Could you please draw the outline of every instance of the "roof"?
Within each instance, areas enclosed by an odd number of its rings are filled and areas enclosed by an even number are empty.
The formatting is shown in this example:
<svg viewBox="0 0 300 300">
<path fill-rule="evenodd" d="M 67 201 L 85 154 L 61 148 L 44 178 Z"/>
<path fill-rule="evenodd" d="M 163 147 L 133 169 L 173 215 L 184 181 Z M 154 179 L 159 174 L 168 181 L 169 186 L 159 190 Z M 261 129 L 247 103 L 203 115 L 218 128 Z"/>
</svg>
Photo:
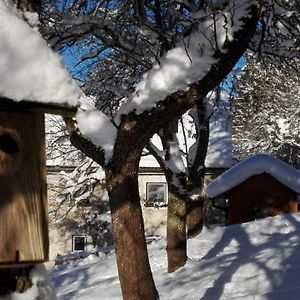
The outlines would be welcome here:
<svg viewBox="0 0 300 300">
<path fill-rule="evenodd" d="M 284 162 L 276 158 L 269 155 L 263 154 L 258 154 L 244 160 L 237 164 L 233 167 L 218 177 L 212 182 L 208 185 L 207 189 L 208 197 L 213 198 L 223 194 L 227 192 L 252 176 L 261 174 L 266 173 L 272 176 L 280 182 L 295 192 L 300 194 L 300 171 L 296 169 Z"/>
<path fill-rule="evenodd" d="M 43 103 L 51 103 L 57 105 L 78 106 L 83 101 L 85 97 L 75 81 L 71 77 L 62 62 L 58 54 L 52 51 L 44 39 L 33 24 L 29 25 L 24 20 L 21 13 L 16 8 L 11 0 L 0 1 L 0 99 L 0 105 L 4 101 L 9 105 L 7 99 L 18 101 L 27 101 Z M 31 14 L 32 19 L 37 18 L 37 14 Z"/>
<path fill-rule="evenodd" d="M 224 100 L 225 96 L 223 96 L 222 103 L 223 107 L 221 106 L 214 114 L 210 119 L 209 140 L 206 158 L 205 161 L 205 166 L 208 168 L 228 168 L 232 167 L 233 163 L 232 150 L 232 127 L 230 115 L 229 102 Z"/>
</svg>

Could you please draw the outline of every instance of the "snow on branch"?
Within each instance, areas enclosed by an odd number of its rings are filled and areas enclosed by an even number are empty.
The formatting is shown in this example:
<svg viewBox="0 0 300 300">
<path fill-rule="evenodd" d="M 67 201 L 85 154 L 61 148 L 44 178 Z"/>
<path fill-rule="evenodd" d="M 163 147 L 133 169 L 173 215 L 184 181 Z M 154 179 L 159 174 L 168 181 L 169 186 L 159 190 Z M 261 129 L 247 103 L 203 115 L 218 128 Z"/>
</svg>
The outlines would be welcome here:
<svg viewBox="0 0 300 300">
<path fill-rule="evenodd" d="M 187 90 L 190 84 L 200 81 L 217 62 L 216 53 L 227 53 L 226 44 L 233 41 L 235 33 L 239 31 L 244 25 L 244 19 L 250 16 L 251 7 L 257 1 L 231 1 L 227 8 L 212 17 L 207 17 L 204 21 L 200 23 L 196 31 L 182 41 L 174 48 L 167 52 L 165 56 L 161 59 L 159 64 L 155 64 L 149 72 L 145 73 L 141 81 L 136 87 L 136 91 L 132 97 L 120 107 L 119 115 L 133 112 L 139 114 L 154 107 L 159 101 L 163 100 L 169 95 L 177 91 L 183 90 Z"/>
<path fill-rule="evenodd" d="M 114 146 L 117 134 L 117 130 L 111 121 L 111 119 L 101 111 L 94 109 L 85 111 L 79 110 L 76 117 L 77 121 L 78 127 L 82 135 L 88 139 L 95 145 L 101 147 L 104 151 L 105 159 L 105 163 L 107 163 L 111 160 L 113 153 Z"/>
</svg>

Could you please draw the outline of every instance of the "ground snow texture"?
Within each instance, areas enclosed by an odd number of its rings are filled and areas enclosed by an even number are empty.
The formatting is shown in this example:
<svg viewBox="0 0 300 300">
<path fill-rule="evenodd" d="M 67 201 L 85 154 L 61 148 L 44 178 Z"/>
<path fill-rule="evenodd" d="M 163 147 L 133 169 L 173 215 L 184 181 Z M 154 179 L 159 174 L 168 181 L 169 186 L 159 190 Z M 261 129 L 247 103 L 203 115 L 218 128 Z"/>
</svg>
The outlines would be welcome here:
<svg viewBox="0 0 300 300">
<path fill-rule="evenodd" d="M 297 275 L 300 270 L 300 214 L 269 218 L 241 225 L 236 225 L 225 227 L 205 228 L 201 234 L 188 242 L 188 253 L 189 259 L 185 267 L 169 275 L 166 270 L 166 261 L 165 240 L 161 239 L 149 245 L 149 254 L 155 282 L 160 295 L 160 299 L 166 300 L 177 299 L 206 299 L 210 300 L 219 299 L 270 299 L 275 300 L 284 297 L 290 300 L 299 299 L 300 287 L 300 279 Z M 121 295 L 116 267 L 115 256 L 113 252 L 107 255 L 91 256 L 72 266 L 57 266 L 50 272 L 50 276 L 57 290 L 58 299 L 63 300 L 78 299 L 82 300 L 103 299 L 121 299 Z"/>
</svg>

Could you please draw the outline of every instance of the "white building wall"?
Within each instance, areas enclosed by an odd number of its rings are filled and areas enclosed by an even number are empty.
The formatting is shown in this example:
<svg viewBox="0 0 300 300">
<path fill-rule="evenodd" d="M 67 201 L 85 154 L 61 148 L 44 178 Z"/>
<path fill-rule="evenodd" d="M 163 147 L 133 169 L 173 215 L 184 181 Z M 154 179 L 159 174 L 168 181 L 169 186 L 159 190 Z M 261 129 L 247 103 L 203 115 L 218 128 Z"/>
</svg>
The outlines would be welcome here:
<svg viewBox="0 0 300 300">
<path fill-rule="evenodd" d="M 143 212 L 145 231 L 146 236 L 153 235 L 157 235 L 166 236 L 167 209 L 167 206 L 157 207 L 145 206 L 146 194 L 147 186 L 147 182 L 166 183 L 165 175 L 160 174 L 139 174 L 139 188 L 141 200 L 141 204 Z M 166 191 L 167 194 L 167 188 Z"/>
<path fill-rule="evenodd" d="M 57 254 L 62 255 L 69 254 L 72 250 L 72 235 L 82 235 L 86 234 L 78 229 L 78 224 L 80 224 L 80 207 L 68 213 L 68 217 L 62 223 L 57 221 L 50 221 L 49 227 L 50 249 L 49 259 L 53 263 Z M 147 206 L 145 205 L 147 182 L 167 183 L 163 174 L 157 174 L 141 173 L 139 176 L 139 186 L 141 201 L 141 205 L 144 218 L 145 232 L 146 236 L 153 235 L 159 235 L 166 236 L 167 206 L 159 207 Z M 53 209 L 53 204 L 55 204 L 56 198 L 59 193 L 57 187 L 59 183 L 57 179 L 58 174 L 52 173 L 48 175 L 48 197 L 50 206 L 50 210 Z M 90 251 L 92 247 L 91 242 L 91 237 L 87 236 L 87 246 L 86 250 Z M 60 213 L 63 214 L 69 208 L 65 207 L 60 207 Z M 102 190 L 100 191 L 96 190 L 100 197 L 104 194 Z"/>
</svg>

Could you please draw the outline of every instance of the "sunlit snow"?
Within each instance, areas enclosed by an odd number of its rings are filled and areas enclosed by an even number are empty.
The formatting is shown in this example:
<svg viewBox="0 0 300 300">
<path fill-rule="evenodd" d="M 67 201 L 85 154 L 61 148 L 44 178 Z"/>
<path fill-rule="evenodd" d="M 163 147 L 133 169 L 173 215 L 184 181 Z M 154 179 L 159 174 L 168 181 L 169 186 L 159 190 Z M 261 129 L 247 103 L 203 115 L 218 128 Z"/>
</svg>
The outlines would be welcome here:
<svg viewBox="0 0 300 300">
<path fill-rule="evenodd" d="M 178 43 L 175 48 L 168 51 L 164 57 L 160 58 L 160 62 L 154 65 L 152 69 L 146 73 L 136 87 L 136 93 L 126 102 L 120 108 L 119 115 L 134 112 L 139 114 L 154 107 L 159 101 L 163 100 L 169 95 L 177 91 L 188 89 L 190 84 L 201 80 L 218 60 L 215 56 L 216 48 L 221 52 L 227 51 L 224 47 L 224 42 L 233 40 L 234 33 L 240 30 L 244 24 L 244 20 L 249 14 L 250 4 L 246 1 L 232 1 L 225 10 L 221 12 L 212 19 L 206 18 L 191 35 Z M 214 32 L 217 32 L 218 39 L 216 41 Z M 226 19 L 230 14 L 231 22 Z"/>
<path fill-rule="evenodd" d="M 16 9 L 14 4 L 9 0 L 0 0 L 0 96 L 8 98 L 16 101 L 27 100 L 41 102 L 60 104 L 66 104 L 77 107 L 84 98 L 84 95 L 68 73 L 58 54 L 54 53 L 43 38 L 36 29 L 29 26 L 22 17 L 20 12 Z"/>
<path fill-rule="evenodd" d="M 189 259 L 185 267 L 171 274 L 167 273 L 166 243 L 165 239 L 159 239 L 148 245 L 150 260 L 155 282 L 162 300 L 203 299 L 211 300 L 228 299 L 279 299 L 283 297 L 290 300 L 299 299 L 300 285 L 298 273 L 300 268 L 300 215 L 296 214 L 268 218 L 240 225 L 234 225 L 226 227 L 207 228 L 197 237 L 188 241 L 188 253 Z M 57 266 L 49 273 L 57 290 L 59 300 L 88 300 L 99 299 L 99 295 L 106 300 L 121 300 L 121 295 L 115 261 L 115 254 L 112 252 L 108 255 L 103 254 L 98 257 L 92 255 L 76 264 L 67 266 Z"/>
</svg>

